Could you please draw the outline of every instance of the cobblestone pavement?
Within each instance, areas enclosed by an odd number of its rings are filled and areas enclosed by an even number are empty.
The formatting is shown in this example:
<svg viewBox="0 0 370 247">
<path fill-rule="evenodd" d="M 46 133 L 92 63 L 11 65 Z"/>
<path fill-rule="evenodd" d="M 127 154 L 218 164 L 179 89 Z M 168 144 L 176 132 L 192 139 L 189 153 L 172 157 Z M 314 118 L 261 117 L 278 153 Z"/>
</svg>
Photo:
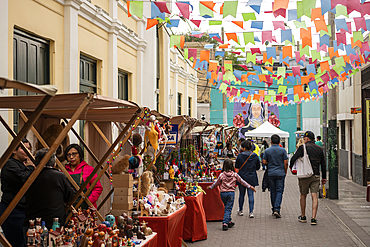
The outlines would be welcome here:
<svg viewBox="0 0 370 247">
<path fill-rule="evenodd" d="M 289 172 L 286 178 L 281 212 L 282 218 L 278 219 L 271 215 L 271 209 L 269 192 L 262 192 L 261 186 L 257 186 L 257 192 L 255 195 L 255 207 L 254 212 L 255 218 L 248 218 L 248 207 L 247 194 L 244 206 L 244 216 L 237 216 L 238 199 L 239 195 L 237 189 L 232 215 L 232 220 L 237 224 L 227 231 L 222 231 L 221 226 L 222 222 L 207 222 L 208 232 L 208 236 L 207 240 L 192 243 L 186 242 L 189 247 L 204 246 L 277 246 L 370 246 L 370 242 L 367 242 L 370 236 L 349 217 L 344 212 L 337 204 L 345 201 L 338 200 L 334 203 L 327 199 L 323 200 L 319 198 L 319 208 L 317 216 L 318 223 L 315 227 L 308 223 L 302 223 L 298 222 L 297 218 L 300 214 L 298 182 L 296 177 Z M 311 216 L 311 209 L 312 201 L 308 195 L 306 213 L 309 222 Z M 258 171 L 259 183 L 262 184 L 263 170 Z M 370 218 L 363 218 L 364 220 L 363 225 L 370 226 Z M 356 231 L 360 232 L 360 237 L 356 235 Z M 370 217 L 370 210 L 365 214 Z M 340 191 L 344 189 L 339 185 Z M 346 182 L 341 179 L 340 183 Z"/>
</svg>

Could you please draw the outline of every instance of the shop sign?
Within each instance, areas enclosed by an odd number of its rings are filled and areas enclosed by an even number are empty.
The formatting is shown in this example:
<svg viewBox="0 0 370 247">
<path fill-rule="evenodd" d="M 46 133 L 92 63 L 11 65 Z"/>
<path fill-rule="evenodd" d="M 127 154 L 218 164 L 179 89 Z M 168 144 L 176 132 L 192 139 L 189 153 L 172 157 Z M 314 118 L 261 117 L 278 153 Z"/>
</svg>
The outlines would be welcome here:
<svg viewBox="0 0 370 247">
<path fill-rule="evenodd" d="M 360 107 L 354 107 L 356 108 L 351 108 L 351 114 L 363 113 L 362 112 L 362 108 Z"/>
<path fill-rule="evenodd" d="M 163 144 L 172 145 L 176 145 L 178 140 L 178 125 L 174 124 L 171 124 L 172 128 L 172 130 L 168 132 L 170 133 L 168 134 L 167 135 L 167 140 L 166 144 L 165 142 L 160 142 L 160 145 L 165 145 Z"/>
</svg>

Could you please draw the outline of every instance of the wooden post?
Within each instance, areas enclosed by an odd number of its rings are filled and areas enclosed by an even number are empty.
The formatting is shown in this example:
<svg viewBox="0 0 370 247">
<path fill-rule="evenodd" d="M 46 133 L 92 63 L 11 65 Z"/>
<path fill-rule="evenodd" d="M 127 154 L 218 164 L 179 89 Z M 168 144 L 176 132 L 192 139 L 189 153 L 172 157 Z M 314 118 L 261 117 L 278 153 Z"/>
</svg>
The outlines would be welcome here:
<svg viewBox="0 0 370 247">
<path fill-rule="evenodd" d="M 72 186 L 77 190 L 75 191 L 79 190 L 79 186 L 77 184 L 70 175 L 65 168 L 64 165 L 60 162 L 58 158 L 56 156 L 56 163 L 60 170 L 66 175 L 67 179 L 71 182 Z M 36 129 L 32 126 L 31 130 L 43 146 L 45 148 L 51 149 L 50 148 L 44 140 Z M 82 197 L 90 207 L 95 207 L 84 193 L 81 193 Z M 20 116 L 26 123 L 28 120 L 26 116 L 23 112 L 24 111 L 20 110 Z M 104 219 L 100 213 L 98 212 L 97 211 L 98 216 L 101 221 L 105 220 Z M 12 130 L 13 133 L 10 133 L 15 136 L 16 135 Z"/>
<path fill-rule="evenodd" d="M 46 95 L 32 114 L 29 120 L 23 127 L 16 138 L 12 141 L 0 159 L 0 169 L 2 168 L 5 163 L 10 157 L 12 153 L 26 135 L 27 133 L 37 120 L 40 116 L 47 104 L 52 98 L 54 96 Z"/>
<path fill-rule="evenodd" d="M 101 208 L 110 197 L 113 193 L 114 192 L 114 188 L 113 187 L 103 200 L 97 208 L 97 211 L 101 209 Z"/>
<path fill-rule="evenodd" d="M 82 112 L 90 102 L 92 99 L 92 95 L 88 94 L 90 95 L 84 100 L 76 111 L 73 115 L 69 123 L 63 130 L 59 135 L 43 158 L 40 163 L 24 184 L 20 190 L 14 198 L 0 217 L 0 226 L 1 226 L 17 204 L 37 177 L 43 168 L 65 137 L 72 126 L 78 118 Z M 28 130 L 29 130 L 35 121 L 31 122 L 31 120 L 26 123 Z M 20 136 L 19 134 L 16 139 Z M 46 106 L 44 105 L 42 109 Z M 38 116 L 40 114 L 36 114 Z"/>
<path fill-rule="evenodd" d="M 91 121 L 92 124 L 97 131 L 101 136 L 105 142 L 106 142 L 109 147 L 111 146 L 111 144 L 104 134 L 101 130 L 97 125 L 95 122 Z"/>
<path fill-rule="evenodd" d="M 102 171 L 97 175 L 97 177 L 86 192 L 86 194 L 89 194 L 92 190 L 93 188 L 100 179 L 104 173 L 109 167 L 109 166 L 108 162 L 104 167 Z M 107 152 L 106 154 L 108 153 L 107 157 L 101 160 L 101 162 L 105 160 L 110 154 L 114 147 L 118 144 L 124 133 L 120 132 L 122 133 L 119 135 L 114 143 Z M 140 120 L 136 120 L 140 111 L 139 111 L 134 115 L 126 126 L 125 128 L 131 126 L 134 121 L 134 125 L 137 125 Z M 127 141 L 131 135 L 132 131 L 132 128 L 126 135 L 122 141 L 122 145 L 124 145 Z M 74 201 L 78 198 L 77 194 L 82 192 L 78 191 L 75 196 L 76 198 L 72 200 L 69 206 L 73 204 Z M 77 208 L 82 204 L 83 200 L 81 198 L 80 201 L 76 204 L 76 208 Z M 116 156 L 120 151 L 119 147 L 117 149 L 113 155 L 114 156 Z M 71 212 L 67 217 L 66 222 L 71 218 L 72 214 Z M 96 166 L 94 170 L 89 177 L 97 172 Z M 140 118 L 143 116 L 144 112 L 140 113 Z M 91 180 L 92 179 L 87 178 L 86 182 Z M 100 166 L 103 164 L 99 164 Z M 83 184 L 80 189 L 81 190 Z"/>
<path fill-rule="evenodd" d="M 137 124 L 137 120 L 136 118 L 140 116 L 141 118 L 144 113 L 140 107 L 127 124 L 124 129 L 119 135 L 116 139 L 114 143 L 110 146 L 106 152 L 103 157 L 80 188 L 80 189 L 73 198 L 69 204 L 68 202 L 68 207 L 73 204 L 78 197 L 81 193 L 86 187 L 93 177 L 97 172 L 102 165 L 109 156 L 113 150 L 118 144 L 125 134 L 127 134 L 122 142 L 122 145 L 127 142 L 128 138 L 129 138 L 132 131 L 133 130 L 129 131 L 129 129 L 133 123 Z M 92 189 L 100 178 L 96 178 L 93 184 L 94 185 L 90 185 L 89 189 Z M 105 166 L 103 169 L 104 173 L 106 171 Z M 119 149 L 117 149 L 118 153 Z M 107 164 L 106 167 L 108 168 Z M 85 193 L 88 194 L 90 193 Z"/>
</svg>

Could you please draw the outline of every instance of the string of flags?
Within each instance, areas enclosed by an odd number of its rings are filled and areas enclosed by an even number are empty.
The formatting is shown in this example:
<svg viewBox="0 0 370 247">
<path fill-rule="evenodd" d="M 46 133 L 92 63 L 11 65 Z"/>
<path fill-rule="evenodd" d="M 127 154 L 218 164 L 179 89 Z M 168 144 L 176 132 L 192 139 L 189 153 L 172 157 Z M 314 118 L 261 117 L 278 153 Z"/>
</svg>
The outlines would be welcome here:
<svg viewBox="0 0 370 247">
<path fill-rule="evenodd" d="M 184 57 L 193 61 L 193 68 L 207 72 L 207 79 L 221 92 L 227 94 L 230 101 L 252 102 L 252 101 L 276 103 L 285 105 L 299 103 L 305 100 L 314 100 L 319 98 L 326 92 L 359 71 L 360 66 L 370 61 L 370 51 L 369 42 L 364 39 L 364 31 L 370 31 L 370 20 L 365 19 L 370 13 L 370 3 L 363 0 L 320 0 L 320 7 L 316 7 L 316 0 L 304 0 L 296 2 L 296 8 L 288 10 L 289 0 L 276 0 L 272 2 L 271 11 L 261 12 L 262 0 L 249 0 L 247 4 L 251 9 L 251 13 L 241 13 L 242 20 L 236 18 L 241 14 L 237 13 L 238 7 L 243 2 L 233 1 L 223 1 L 219 9 L 215 7 L 221 2 L 207 1 L 199 1 L 199 16 L 193 12 L 194 6 L 187 1 L 177 1 L 175 5 L 179 11 L 180 19 L 168 18 L 165 14 L 171 14 L 167 7 L 166 2 L 127 1 L 128 14 L 143 18 L 143 4 L 150 4 L 151 12 L 151 18 L 147 18 L 147 30 L 164 21 L 168 28 L 178 27 L 181 20 L 186 19 L 198 27 L 202 22 L 206 22 L 210 25 L 222 25 L 227 22 L 239 27 L 239 32 L 225 32 L 225 43 L 219 33 L 208 33 L 209 37 L 219 44 L 206 44 L 200 52 L 200 58 L 197 60 L 197 48 L 186 48 L 185 35 L 171 35 L 170 40 L 170 47 L 178 47 L 184 50 Z M 210 49 L 216 49 L 215 57 L 224 57 L 226 52 L 220 49 L 231 49 L 233 53 L 246 52 L 246 57 L 241 59 L 253 66 L 240 65 L 244 70 L 237 70 L 231 61 L 226 60 L 222 67 L 217 60 L 210 60 Z M 332 27 L 324 20 L 327 12 L 335 13 L 334 26 L 335 33 L 331 33 Z M 258 15 L 262 13 L 269 14 L 285 19 L 263 21 L 257 20 Z M 206 34 L 194 30 L 190 36 L 199 38 Z M 261 51 L 258 45 L 270 44 L 276 46 L 267 46 L 265 51 Z M 333 46 L 329 47 L 330 36 L 335 38 Z M 295 40 L 300 40 L 299 49 L 295 48 Z M 348 18 L 355 11 L 359 17 Z M 276 45 L 283 47 L 277 55 Z M 276 62 L 280 64 L 276 71 L 273 66 Z M 309 18 L 311 22 L 302 20 L 303 16 Z M 247 88 L 252 86 L 260 88 L 259 90 Z M 299 30 L 299 35 L 293 34 L 295 30 Z M 257 46 L 246 49 L 247 45 Z M 234 20 L 225 17 L 234 16 Z M 247 27 L 255 31 L 246 31 Z M 298 66 L 292 66 L 294 61 Z M 265 29 L 272 26 L 272 30 Z M 292 24 L 286 25 L 289 20 Z"/>
</svg>

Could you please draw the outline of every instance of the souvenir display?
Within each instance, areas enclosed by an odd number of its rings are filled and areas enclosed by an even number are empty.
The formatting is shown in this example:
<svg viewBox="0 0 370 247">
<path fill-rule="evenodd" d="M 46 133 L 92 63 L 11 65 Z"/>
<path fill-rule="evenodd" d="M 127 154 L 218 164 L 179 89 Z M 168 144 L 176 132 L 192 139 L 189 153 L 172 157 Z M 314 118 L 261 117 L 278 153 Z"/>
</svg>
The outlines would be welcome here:
<svg viewBox="0 0 370 247">
<path fill-rule="evenodd" d="M 146 222 L 139 223 L 138 213 L 133 213 L 132 218 L 125 213 L 117 217 L 117 223 L 113 215 L 107 215 L 105 219 L 101 224 L 97 225 L 96 208 L 90 208 L 86 210 L 82 210 L 79 207 L 78 211 L 74 211 L 71 220 L 64 227 L 60 227 L 57 219 L 55 217 L 53 226 L 58 227 L 54 230 L 52 229 L 48 230 L 45 226 L 45 222 L 41 222 L 41 218 L 37 218 L 35 224 L 35 220 L 30 220 L 29 228 L 27 231 L 27 246 L 44 247 L 68 246 L 81 247 L 98 247 L 105 246 L 109 247 L 120 246 L 139 246 L 145 238 L 153 233 L 150 227 L 148 227 Z"/>
</svg>

